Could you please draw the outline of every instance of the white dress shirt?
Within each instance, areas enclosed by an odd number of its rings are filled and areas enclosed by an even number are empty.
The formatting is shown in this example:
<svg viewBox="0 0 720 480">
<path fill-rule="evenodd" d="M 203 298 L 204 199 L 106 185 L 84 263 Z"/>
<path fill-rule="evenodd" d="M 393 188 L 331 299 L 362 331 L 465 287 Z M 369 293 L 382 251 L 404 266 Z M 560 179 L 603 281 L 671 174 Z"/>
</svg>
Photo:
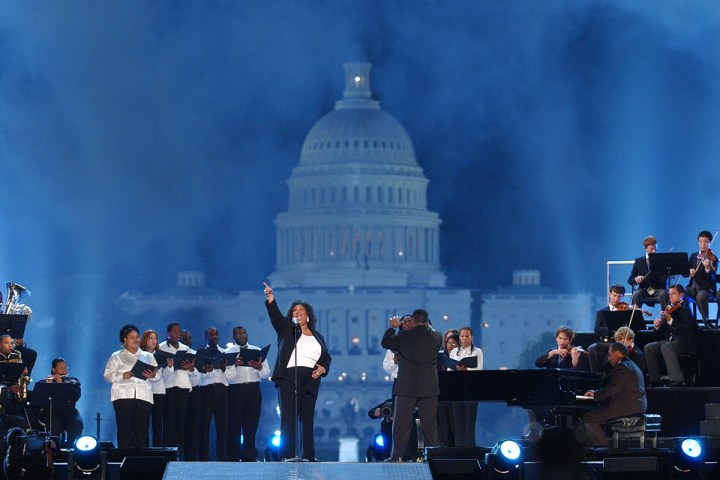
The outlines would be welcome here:
<svg viewBox="0 0 720 480">
<path fill-rule="evenodd" d="M 201 371 L 200 376 L 199 386 L 201 387 L 208 386 L 213 384 L 218 383 L 228 386 L 228 369 L 227 366 L 225 372 L 218 368 L 213 369 L 211 372 L 205 372 Z M 220 347 L 216 347 L 220 353 L 225 353 L 225 350 Z M 196 361 L 196 365 L 200 366 L 195 369 L 201 369 L 202 367 L 199 362 Z M 211 346 L 208 345 L 204 348 L 208 348 Z"/>
<path fill-rule="evenodd" d="M 175 365 L 162 369 L 164 384 L 166 389 L 176 387 L 191 390 L 193 386 L 197 386 L 200 379 L 200 375 L 197 368 L 192 372 L 180 368 L 176 368 Z M 162 341 L 159 345 L 160 350 L 174 354 L 180 351 L 187 351 L 195 355 L 196 352 L 179 341 L 177 349 L 166 341 Z"/>
<path fill-rule="evenodd" d="M 122 399 L 139 399 L 153 404 L 153 394 L 151 383 L 159 381 L 160 377 L 159 373 L 153 378 L 145 380 L 133 376 L 127 379 L 123 378 L 124 373 L 131 371 L 136 362 L 140 360 L 150 365 L 157 366 L 157 362 L 152 354 L 143 351 L 139 349 L 136 353 L 132 353 L 126 349 L 122 348 L 111 355 L 107 362 L 104 372 L 104 377 L 107 381 L 112 383 L 111 392 L 111 401 Z"/>
<path fill-rule="evenodd" d="M 383 361 L 383 368 L 386 373 L 390 375 L 391 379 L 393 380 L 397 378 L 398 370 L 398 363 L 395 362 L 395 353 L 391 350 L 387 350 L 385 357 Z"/>
<path fill-rule="evenodd" d="M 263 359 L 260 370 L 247 366 L 241 366 L 237 367 L 233 364 L 228 366 L 226 370 L 227 377 L 230 384 L 242 384 L 254 382 L 259 382 L 263 378 L 267 378 L 270 373 L 270 368 L 268 364 L 267 359 Z M 224 350 L 227 353 L 239 353 L 246 349 L 255 350 L 261 350 L 259 347 L 248 344 L 242 347 L 236 344 Z"/>
</svg>

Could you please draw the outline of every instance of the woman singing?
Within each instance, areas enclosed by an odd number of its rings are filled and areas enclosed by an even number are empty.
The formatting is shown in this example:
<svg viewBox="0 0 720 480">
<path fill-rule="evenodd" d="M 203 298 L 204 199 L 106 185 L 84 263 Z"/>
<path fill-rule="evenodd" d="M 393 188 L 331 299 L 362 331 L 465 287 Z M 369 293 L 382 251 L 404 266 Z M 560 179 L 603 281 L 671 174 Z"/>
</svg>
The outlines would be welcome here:
<svg viewBox="0 0 720 480">
<path fill-rule="evenodd" d="M 143 448 L 148 446 L 148 435 L 149 423 L 153 402 L 152 388 L 149 382 L 157 381 L 156 370 L 148 368 L 142 372 L 143 379 L 135 377 L 131 371 L 138 360 L 156 367 L 157 363 L 153 355 L 139 349 L 140 339 L 137 326 L 132 325 L 124 325 L 119 332 L 119 338 L 122 344 L 122 348 L 111 355 L 105 367 L 104 377 L 107 381 L 112 383 L 111 396 L 116 418 L 118 448 Z"/>
<path fill-rule="evenodd" d="M 478 402 L 458 402 L 453 406 L 454 426 L 454 433 L 455 435 L 454 446 L 459 447 L 475 447 L 475 430 Z M 471 327 L 467 326 L 461 328 L 459 333 L 460 345 L 451 351 L 450 357 L 455 360 L 461 360 L 470 357 L 475 357 L 476 366 L 468 367 L 462 364 L 457 365 L 456 369 L 462 371 L 483 369 L 483 355 L 482 350 L 474 346 L 473 339 L 473 331 Z"/>
<path fill-rule="evenodd" d="M 153 404 L 151 416 L 152 432 L 152 447 L 160 447 L 164 446 L 163 441 L 164 430 L 163 429 L 164 411 L 166 392 L 162 374 L 158 372 L 157 377 L 157 381 L 151 383 L 153 395 Z M 156 331 L 150 329 L 145 331 L 142 336 L 140 342 L 140 349 L 153 355 L 158 348 L 158 336 Z M 168 369 L 172 369 L 173 359 L 167 358 Z"/>
<path fill-rule="evenodd" d="M 282 440 L 280 458 L 287 459 L 296 456 L 296 431 L 298 418 L 302 429 L 302 458 L 308 461 L 316 461 L 313 435 L 314 425 L 314 411 L 319 389 L 321 377 L 327 375 L 331 359 L 323 338 L 315 329 L 316 319 L 312 306 L 306 302 L 294 301 L 284 317 L 277 305 L 272 288 L 265 282 L 266 307 L 273 326 L 278 335 L 278 354 L 271 377 L 278 390 L 281 416 L 281 428 Z M 297 377 L 297 400 L 295 394 L 295 381 Z"/>
</svg>

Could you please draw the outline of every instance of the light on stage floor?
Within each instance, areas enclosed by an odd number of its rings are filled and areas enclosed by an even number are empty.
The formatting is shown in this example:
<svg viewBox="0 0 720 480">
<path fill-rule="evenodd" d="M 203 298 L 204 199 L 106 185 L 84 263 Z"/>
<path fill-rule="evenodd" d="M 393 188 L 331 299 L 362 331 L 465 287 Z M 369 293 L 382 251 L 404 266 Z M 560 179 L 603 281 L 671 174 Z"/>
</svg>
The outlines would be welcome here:
<svg viewBox="0 0 720 480">
<path fill-rule="evenodd" d="M 673 462 L 673 467 L 677 474 L 683 474 L 690 478 L 694 478 L 700 471 L 705 461 L 705 454 L 702 441 L 695 438 L 685 438 L 679 440 L 674 449 Z"/>
<path fill-rule="evenodd" d="M 95 437 L 88 435 L 84 435 L 77 438 L 74 443 L 74 447 L 69 458 L 68 464 L 72 466 L 73 478 L 77 478 L 75 473 L 79 473 L 84 478 L 103 478 L 106 461 L 105 454 L 101 451 L 99 443 Z"/>
<path fill-rule="evenodd" d="M 522 456 L 522 450 L 518 442 L 510 439 L 498 441 L 491 451 L 485 455 L 485 463 L 489 469 L 488 474 L 488 478 L 518 478 L 519 474 L 519 468 L 523 461 Z"/>
<path fill-rule="evenodd" d="M 282 442 L 282 439 L 280 430 L 276 430 L 270 438 L 267 446 L 264 453 L 264 457 L 266 462 L 275 461 L 279 461 L 279 453 Z"/>
</svg>

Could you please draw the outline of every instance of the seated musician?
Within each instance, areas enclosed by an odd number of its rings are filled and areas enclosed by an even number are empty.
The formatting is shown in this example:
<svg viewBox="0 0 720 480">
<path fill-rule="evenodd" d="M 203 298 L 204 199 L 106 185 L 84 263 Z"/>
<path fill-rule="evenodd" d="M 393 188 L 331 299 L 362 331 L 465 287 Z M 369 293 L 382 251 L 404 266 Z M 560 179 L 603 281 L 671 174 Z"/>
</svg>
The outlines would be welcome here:
<svg viewBox="0 0 720 480">
<path fill-rule="evenodd" d="M 21 387 L 17 382 L 0 384 L 0 430 L 3 435 L 10 429 L 14 427 L 25 429 L 28 427 L 23 410 L 25 402 L 22 398 Z M 22 355 L 17 351 L 13 349 L 13 340 L 10 335 L 0 335 L 0 363 L 23 363 Z"/>
<path fill-rule="evenodd" d="M 608 358 L 611 368 L 608 382 L 602 389 L 586 391 L 585 395 L 593 397 L 598 402 L 597 406 L 583 416 L 583 421 L 579 428 L 578 437 L 585 445 L 595 447 L 607 447 L 607 440 L 603 426 L 608 424 L 610 420 L 621 417 L 639 415 L 644 414 L 647 408 L 647 402 L 643 374 L 634 362 L 629 360 L 627 348 L 624 344 L 617 342 L 609 347 Z"/>
<path fill-rule="evenodd" d="M 678 354 L 684 354 L 695 355 L 697 348 L 697 338 L 695 330 L 695 322 L 684 298 L 684 289 L 682 285 L 675 285 L 670 290 L 671 306 L 661 313 L 661 318 L 653 321 L 655 330 L 665 334 L 667 339 L 645 345 L 645 353 L 648 370 L 650 386 L 660 386 L 661 376 L 661 360 L 664 361 L 669 378 L 669 386 L 685 386 L 682 370 L 679 365 Z"/>
<path fill-rule="evenodd" d="M 638 287 L 633 294 L 632 299 L 632 304 L 638 307 L 649 301 L 655 303 L 660 303 L 663 310 L 667 307 L 668 297 L 665 284 L 667 276 L 666 274 L 650 274 L 651 268 L 648 254 L 657 252 L 657 241 L 655 237 L 651 235 L 646 237 L 643 241 L 645 252 L 644 256 L 636 258 L 627 282 L 634 288 Z"/>
<path fill-rule="evenodd" d="M 67 432 L 67 440 L 60 446 L 64 448 L 70 445 L 73 445 L 75 440 L 82 434 L 83 428 L 83 421 L 76 407 L 76 403 L 79 399 L 81 395 L 81 385 L 77 378 L 68 376 L 68 368 L 65 360 L 59 357 L 52 360 L 51 374 L 37 383 L 60 383 L 67 384 L 71 391 L 71 393 L 64 405 L 53 404 L 52 417 L 52 426 L 50 423 L 50 411 L 49 407 L 43 407 L 38 414 L 38 418 L 52 434 L 57 435 L 62 432 Z"/>
<path fill-rule="evenodd" d="M 645 356 L 642 350 L 634 344 L 635 334 L 631 328 L 624 326 L 618 329 L 614 334 L 614 341 L 622 343 L 628 348 L 628 358 L 634 362 L 643 373 L 647 373 L 647 366 Z M 607 357 L 609 348 L 611 344 L 608 342 L 596 342 L 588 348 L 588 353 L 592 370 L 594 372 L 605 372 L 609 370 L 611 366 L 608 361 Z M 594 358 L 602 358 L 602 360 L 593 367 Z"/>
<path fill-rule="evenodd" d="M 712 234 L 708 231 L 703 231 L 698 234 L 698 239 L 699 251 L 692 253 L 689 259 L 689 264 L 691 281 L 685 290 L 686 296 L 694 299 L 701 314 L 702 320 L 705 326 L 709 328 L 708 317 L 708 305 L 710 296 L 716 294 L 716 275 L 718 264 L 718 260 L 709 248 L 709 246 L 712 241 Z"/>
<path fill-rule="evenodd" d="M 571 328 L 564 326 L 559 326 L 555 333 L 555 339 L 558 347 L 554 349 L 550 349 L 535 360 L 535 365 L 540 368 L 561 368 L 589 370 L 589 365 L 586 354 L 582 348 L 571 346 L 571 342 L 574 336 L 574 332 Z"/>
</svg>

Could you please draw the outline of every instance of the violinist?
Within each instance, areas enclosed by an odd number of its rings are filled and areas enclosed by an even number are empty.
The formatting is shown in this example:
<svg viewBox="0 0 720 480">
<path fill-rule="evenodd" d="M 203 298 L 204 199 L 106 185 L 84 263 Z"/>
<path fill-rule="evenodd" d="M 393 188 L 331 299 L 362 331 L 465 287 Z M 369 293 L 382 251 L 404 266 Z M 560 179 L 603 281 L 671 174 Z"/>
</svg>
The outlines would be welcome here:
<svg viewBox="0 0 720 480">
<path fill-rule="evenodd" d="M 600 341 L 592 344 L 588 349 L 588 358 L 591 370 L 595 372 L 601 371 L 602 367 L 606 362 L 609 345 L 608 341 L 611 333 L 606 324 L 603 312 L 622 310 L 626 308 L 627 304 L 622 302 L 623 297 L 626 291 L 624 286 L 616 283 L 611 285 L 608 294 L 608 302 L 607 306 L 597 311 L 594 329 L 595 334 L 600 337 Z"/>
<path fill-rule="evenodd" d="M 655 330 L 666 335 L 667 339 L 645 345 L 645 350 L 650 386 L 660 386 L 661 374 L 661 361 L 664 361 L 669 378 L 669 386 L 674 387 L 685 386 L 683 376 L 678 360 L 678 354 L 695 354 L 697 349 L 697 340 L 695 330 L 695 323 L 689 308 L 684 300 L 684 289 L 682 285 L 675 285 L 670 290 L 671 305 L 665 310 L 661 312 L 661 317 L 653 322 Z"/>
<path fill-rule="evenodd" d="M 713 238 L 712 234 L 708 231 L 703 231 L 698 234 L 698 241 L 699 251 L 692 253 L 689 259 L 690 276 L 691 280 L 689 284 L 686 288 L 686 296 L 694 298 L 700 312 L 704 324 L 707 328 L 711 328 L 708 319 L 708 303 L 710 296 L 716 294 L 716 274 L 718 263 L 717 258 L 709 247 L 712 242 Z"/>
<path fill-rule="evenodd" d="M 665 285 L 667 275 L 663 273 L 655 273 L 651 272 L 652 267 L 649 260 L 649 253 L 657 253 L 657 241 L 655 237 L 650 235 L 643 240 L 645 255 L 635 259 L 628 282 L 633 288 L 637 287 L 632 297 L 632 304 L 639 307 L 648 302 L 659 303 L 663 311 L 667 306 L 668 297 Z"/>
<path fill-rule="evenodd" d="M 574 332 L 571 328 L 564 326 L 559 326 L 555 333 L 555 337 L 557 348 L 550 349 L 535 360 L 535 365 L 540 368 L 560 368 L 589 370 L 586 352 L 580 347 L 575 347 L 570 344 L 574 336 Z"/>
<path fill-rule="evenodd" d="M 632 329 L 626 326 L 622 326 L 615 331 L 613 341 L 621 343 L 625 345 L 628 351 L 627 358 L 633 361 L 643 373 L 647 373 L 647 365 L 644 353 L 641 349 L 634 344 L 635 334 Z M 592 371 L 606 373 L 610 365 L 608 362 L 607 354 L 611 343 L 607 342 L 599 342 L 590 346 L 588 349 Z M 593 359 L 593 356 L 598 356 L 603 351 L 606 357 L 601 360 Z"/>
</svg>

